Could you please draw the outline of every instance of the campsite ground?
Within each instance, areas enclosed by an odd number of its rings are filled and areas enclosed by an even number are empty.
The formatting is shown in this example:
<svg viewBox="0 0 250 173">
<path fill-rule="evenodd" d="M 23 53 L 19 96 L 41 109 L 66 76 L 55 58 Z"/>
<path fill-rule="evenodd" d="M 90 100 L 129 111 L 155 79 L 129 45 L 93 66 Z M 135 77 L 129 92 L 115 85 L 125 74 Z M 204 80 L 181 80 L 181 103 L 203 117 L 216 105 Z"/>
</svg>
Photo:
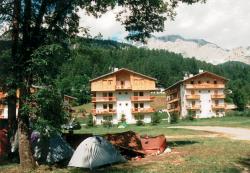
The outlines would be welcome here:
<svg viewBox="0 0 250 173">
<path fill-rule="evenodd" d="M 172 150 L 171 153 L 162 154 L 158 156 L 151 156 L 138 160 L 128 161 L 127 163 L 115 165 L 96 170 L 93 172 L 134 172 L 138 173 L 155 172 L 199 172 L 212 173 L 219 172 L 234 173 L 243 172 L 245 173 L 250 172 L 250 141 L 233 140 L 229 138 L 225 138 L 224 136 L 204 131 L 196 131 L 188 129 L 169 129 L 169 125 L 164 122 L 156 126 L 146 125 L 148 126 L 140 126 L 131 125 L 124 129 L 118 129 L 117 127 L 105 128 L 101 126 L 92 128 L 84 128 L 76 133 L 89 133 L 100 134 L 120 132 L 124 131 L 131 130 L 141 134 L 147 134 L 151 135 L 162 134 L 166 134 L 168 143 Z M 186 121 L 182 121 L 172 126 L 182 126 L 191 125 L 193 126 L 202 125 L 219 126 L 217 125 L 232 127 L 243 127 L 250 128 L 250 119 L 246 117 L 226 117 L 224 118 L 216 118 L 204 120 Z M 50 168 L 46 166 L 42 166 L 35 172 L 44 172 L 67 173 L 65 172 L 82 173 L 89 172 L 88 170 L 69 168 Z M 15 164 L 9 164 L 11 165 L 0 166 L 0 172 L 19 172 L 18 166 Z"/>
</svg>

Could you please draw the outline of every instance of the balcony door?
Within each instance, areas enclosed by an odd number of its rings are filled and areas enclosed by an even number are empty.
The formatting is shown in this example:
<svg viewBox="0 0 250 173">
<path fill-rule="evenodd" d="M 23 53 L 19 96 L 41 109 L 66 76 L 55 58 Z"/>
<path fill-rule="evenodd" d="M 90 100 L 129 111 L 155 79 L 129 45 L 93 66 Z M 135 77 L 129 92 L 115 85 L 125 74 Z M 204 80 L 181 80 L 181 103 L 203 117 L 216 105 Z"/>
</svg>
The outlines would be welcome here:
<svg viewBox="0 0 250 173">
<path fill-rule="evenodd" d="M 201 90 L 200 94 L 201 108 L 201 113 L 199 117 L 204 118 L 213 116 L 212 115 L 212 104 L 211 95 L 209 90 Z"/>
</svg>

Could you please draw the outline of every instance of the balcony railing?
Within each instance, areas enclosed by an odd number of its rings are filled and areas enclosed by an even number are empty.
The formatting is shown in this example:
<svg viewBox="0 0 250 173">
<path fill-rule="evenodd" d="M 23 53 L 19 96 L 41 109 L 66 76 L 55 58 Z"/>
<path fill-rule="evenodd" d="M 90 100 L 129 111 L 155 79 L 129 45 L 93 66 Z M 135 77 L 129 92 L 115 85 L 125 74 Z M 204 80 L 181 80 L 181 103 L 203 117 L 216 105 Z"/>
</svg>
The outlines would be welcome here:
<svg viewBox="0 0 250 173">
<path fill-rule="evenodd" d="M 223 94 L 214 94 L 216 95 L 212 95 L 211 98 L 214 99 L 224 99 L 225 97 L 225 95 Z"/>
<path fill-rule="evenodd" d="M 4 109 L 6 106 L 1 104 L 0 107 L 0 109 Z"/>
<path fill-rule="evenodd" d="M 137 113 L 152 113 L 156 111 L 152 108 L 133 108 L 132 111 L 132 113 L 136 114 Z"/>
<path fill-rule="evenodd" d="M 138 101 L 154 101 L 152 100 L 156 97 L 152 96 L 132 96 L 131 99 L 131 101 L 135 102 Z"/>
<path fill-rule="evenodd" d="M 100 109 L 102 110 L 97 109 L 93 109 L 91 110 L 92 114 L 97 115 L 106 115 L 115 114 L 116 112 L 116 110 L 112 109 Z"/>
<path fill-rule="evenodd" d="M 191 100 L 199 100 L 200 99 L 200 95 L 186 95 L 186 99 Z"/>
<path fill-rule="evenodd" d="M 178 107 L 174 108 L 172 108 L 168 109 L 168 112 L 176 112 L 180 111 L 180 108 Z"/>
<path fill-rule="evenodd" d="M 202 107 L 199 105 L 190 105 L 186 107 L 188 108 L 186 109 L 193 110 L 198 110 Z"/>
<path fill-rule="evenodd" d="M 116 90 L 131 90 L 132 88 L 132 86 L 130 85 L 116 85 Z"/>
<path fill-rule="evenodd" d="M 92 102 L 115 102 L 116 101 L 116 97 L 92 97 Z"/>
<path fill-rule="evenodd" d="M 167 99 L 167 102 L 168 104 L 176 102 L 180 100 L 180 98 L 173 98 L 171 99 Z"/>
<path fill-rule="evenodd" d="M 216 88 L 217 89 L 221 89 L 225 88 L 225 85 L 223 84 L 186 84 L 186 89 L 212 89 Z"/>
<path fill-rule="evenodd" d="M 217 105 L 212 105 L 212 109 L 225 109 L 226 105 L 225 107 L 225 104 L 219 104 Z"/>
</svg>

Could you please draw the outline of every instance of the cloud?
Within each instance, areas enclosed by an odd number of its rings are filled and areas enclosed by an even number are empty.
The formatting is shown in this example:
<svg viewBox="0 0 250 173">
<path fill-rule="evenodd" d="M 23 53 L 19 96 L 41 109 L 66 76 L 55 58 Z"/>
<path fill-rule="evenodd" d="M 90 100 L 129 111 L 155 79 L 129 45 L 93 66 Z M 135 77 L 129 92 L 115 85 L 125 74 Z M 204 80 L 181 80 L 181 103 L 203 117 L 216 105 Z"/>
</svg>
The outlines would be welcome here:
<svg viewBox="0 0 250 173">
<path fill-rule="evenodd" d="M 183 36 L 187 38 L 201 38 L 218 45 L 224 48 L 230 48 L 242 46 L 250 46 L 250 20 L 249 22 L 250 16 L 250 0 L 207 0 L 207 3 L 203 4 L 198 3 L 191 5 L 181 4 L 177 9 L 177 15 L 174 21 L 167 21 L 166 24 L 165 31 L 161 33 L 154 33 L 157 35 L 161 35 L 178 34 Z M 115 20 L 115 11 L 110 11 L 104 15 L 100 18 L 96 19 L 90 16 L 84 15 L 84 12 L 81 13 L 81 17 L 80 24 L 83 26 L 88 26 L 91 34 L 96 36 L 99 32 L 106 38 L 114 38 L 120 40 L 124 39 L 127 34 L 121 24 Z"/>
</svg>

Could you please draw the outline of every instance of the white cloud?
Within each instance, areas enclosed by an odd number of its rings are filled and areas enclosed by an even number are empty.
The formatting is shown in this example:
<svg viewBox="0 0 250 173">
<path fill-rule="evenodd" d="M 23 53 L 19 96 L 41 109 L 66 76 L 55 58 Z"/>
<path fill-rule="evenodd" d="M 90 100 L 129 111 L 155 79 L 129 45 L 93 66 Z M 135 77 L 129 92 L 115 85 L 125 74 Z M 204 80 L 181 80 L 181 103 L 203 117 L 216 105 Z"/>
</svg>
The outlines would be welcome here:
<svg viewBox="0 0 250 173">
<path fill-rule="evenodd" d="M 201 38 L 214 43 L 224 48 L 231 48 L 241 46 L 250 46 L 250 4 L 250 0 L 207 0 L 207 4 L 200 4 L 200 3 L 191 5 L 181 4 L 177 9 L 177 15 L 174 21 L 167 21 L 165 31 L 161 33 L 157 33 L 157 35 L 178 34 L 183 36 L 187 38 Z M 96 35 L 100 32 L 106 38 L 120 37 L 118 39 L 124 38 L 127 34 L 121 24 L 115 20 L 115 14 L 112 10 L 98 19 L 89 16 L 83 15 L 80 21 L 81 25 L 88 26 L 92 35 Z"/>
</svg>

